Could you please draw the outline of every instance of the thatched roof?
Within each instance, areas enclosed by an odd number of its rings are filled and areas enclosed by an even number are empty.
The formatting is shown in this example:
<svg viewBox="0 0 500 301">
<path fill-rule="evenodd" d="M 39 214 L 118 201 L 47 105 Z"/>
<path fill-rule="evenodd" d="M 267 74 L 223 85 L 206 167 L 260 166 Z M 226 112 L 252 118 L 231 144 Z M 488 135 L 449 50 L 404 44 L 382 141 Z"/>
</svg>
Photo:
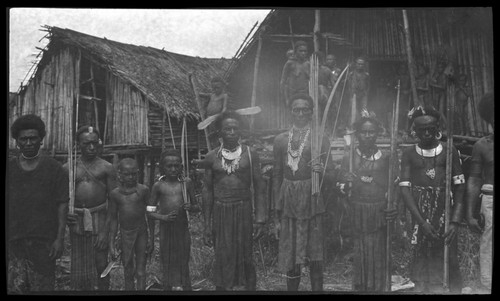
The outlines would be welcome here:
<svg viewBox="0 0 500 301">
<path fill-rule="evenodd" d="M 231 60 L 222 58 L 218 59 L 194 57 L 170 52 L 150 47 L 140 46 L 122 43 L 77 32 L 72 30 L 46 26 L 49 33 L 49 42 L 47 51 L 51 52 L 51 45 L 58 45 L 62 44 L 76 47 L 91 54 L 96 63 L 109 70 L 114 74 L 137 88 L 152 102 L 167 109 L 170 115 L 179 118 L 184 116 L 195 117 L 199 116 L 194 94 L 189 83 L 188 74 L 193 71 L 198 80 L 199 90 L 205 92 L 210 90 L 210 79 L 215 75 L 222 76 Z"/>
</svg>

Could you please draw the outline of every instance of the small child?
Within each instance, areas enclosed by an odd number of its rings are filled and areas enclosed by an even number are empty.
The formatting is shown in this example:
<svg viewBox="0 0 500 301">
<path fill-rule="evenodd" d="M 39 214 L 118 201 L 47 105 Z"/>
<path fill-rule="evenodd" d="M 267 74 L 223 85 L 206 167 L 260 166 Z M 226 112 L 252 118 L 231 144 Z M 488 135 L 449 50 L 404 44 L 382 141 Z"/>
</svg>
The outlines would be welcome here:
<svg viewBox="0 0 500 301">
<path fill-rule="evenodd" d="M 148 231 L 146 215 L 146 208 L 150 193 L 148 187 L 137 182 L 138 166 L 136 160 L 129 158 L 125 158 L 120 161 L 117 168 L 118 187 L 112 190 L 108 207 L 109 213 L 111 239 L 110 240 L 110 251 L 113 259 L 117 258 L 118 255 L 115 244 L 115 239 L 119 223 L 121 236 L 122 250 L 121 258 L 124 268 L 125 290 L 135 290 L 134 279 L 135 275 L 137 279 L 137 290 L 145 290 L 146 276 L 145 272 L 146 268 L 146 255 L 152 252 L 152 245 L 148 245 Z"/>
<path fill-rule="evenodd" d="M 192 212 L 201 211 L 196 201 L 193 184 L 189 178 L 182 178 L 182 169 L 181 156 L 179 152 L 175 150 L 169 150 L 161 153 L 160 165 L 160 169 L 163 176 L 153 185 L 150 205 L 155 206 L 159 203 L 160 208 L 155 212 L 148 212 L 149 216 L 154 219 L 160 220 L 160 250 L 163 275 L 163 282 L 164 290 L 169 291 L 174 287 L 182 287 L 183 291 L 191 290 L 191 281 L 189 271 L 190 248 L 191 240 L 188 225 L 188 219 L 186 210 Z M 150 232 L 154 234 L 154 223 L 150 223 Z M 151 236 L 151 243 L 154 243 L 154 238 Z"/>
</svg>

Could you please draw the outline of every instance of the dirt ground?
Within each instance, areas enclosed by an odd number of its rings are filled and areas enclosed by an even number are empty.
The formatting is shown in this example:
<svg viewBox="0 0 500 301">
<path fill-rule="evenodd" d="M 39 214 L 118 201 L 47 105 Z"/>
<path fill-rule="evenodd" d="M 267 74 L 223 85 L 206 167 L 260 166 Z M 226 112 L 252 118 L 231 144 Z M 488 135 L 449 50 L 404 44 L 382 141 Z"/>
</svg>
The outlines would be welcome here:
<svg viewBox="0 0 500 301">
<path fill-rule="evenodd" d="M 339 244 L 339 232 L 327 227 L 326 247 L 326 257 L 324 271 L 324 292 L 351 292 L 353 249 L 347 233 L 343 233 L 342 245 Z M 212 280 L 211 268 L 213 263 L 213 249 L 204 246 L 202 239 L 202 221 L 201 216 L 191 216 L 190 234 L 192 242 L 190 267 L 193 290 L 199 292 L 215 290 Z M 286 278 L 276 269 L 278 241 L 270 234 L 261 238 L 260 243 L 254 243 L 255 262 L 257 273 L 257 291 L 286 291 Z M 471 233 L 467 228 L 462 227 L 459 232 L 460 263 L 463 280 L 464 293 L 477 293 L 479 274 L 478 265 L 479 235 Z M 398 218 L 393 233 L 392 254 L 392 274 L 401 276 L 406 279 L 409 277 L 409 267 L 411 256 L 409 250 L 409 242 L 404 237 L 404 227 Z M 159 255 L 159 241 L 156 237 L 155 251 L 147 266 L 147 284 L 148 291 L 161 291 L 161 282 L 162 278 Z M 70 290 L 69 270 L 70 272 L 69 243 L 66 238 L 66 247 L 63 257 L 57 262 L 56 279 L 56 290 L 63 291 Z M 119 265 L 111 271 L 111 291 L 120 291 L 124 289 L 123 274 L 123 267 Z M 303 268 L 299 291 L 311 291 L 308 269 Z M 407 292 L 411 293 L 411 289 L 398 292 Z M 244 288 L 237 288 L 234 290 L 241 290 Z"/>
</svg>

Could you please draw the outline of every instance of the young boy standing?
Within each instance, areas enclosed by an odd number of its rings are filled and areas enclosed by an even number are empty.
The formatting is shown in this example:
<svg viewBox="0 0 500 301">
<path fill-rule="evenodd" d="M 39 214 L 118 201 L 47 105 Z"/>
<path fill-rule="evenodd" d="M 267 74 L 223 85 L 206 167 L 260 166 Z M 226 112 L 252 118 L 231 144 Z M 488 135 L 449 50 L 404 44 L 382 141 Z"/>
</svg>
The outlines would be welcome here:
<svg viewBox="0 0 500 301">
<path fill-rule="evenodd" d="M 412 117 L 413 126 L 419 141 L 415 146 L 409 147 L 403 151 L 401 166 L 401 180 L 399 184 L 404 201 L 412 216 L 414 228 L 412 243 L 414 247 L 414 256 L 412 266 L 412 280 L 415 284 L 415 291 L 436 293 L 442 292 L 444 265 L 444 244 L 449 245 L 449 285 L 451 293 L 461 293 L 461 280 L 458 260 L 456 232 L 463 215 L 463 196 L 465 188 L 465 180 L 462 171 L 458 152 L 453 146 L 452 153 L 452 180 L 453 206 L 451 210 L 449 227 L 448 231 L 444 233 L 445 223 L 446 144 L 439 141 L 441 134 L 439 130 L 440 113 L 431 107 L 425 109 L 420 107 L 413 112 Z"/>
<path fill-rule="evenodd" d="M 175 150 L 169 150 L 161 153 L 160 168 L 163 176 L 153 185 L 150 205 L 155 206 L 159 203 L 160 208 L 155 212 L 148 212 L 149 216 L 154 219 L 160 220 L 160 249 L 163 274 L 163 285 L 165 290 L 172 290 L 172 287 L 182 287 L 183 291 L 191 290 L 191 281 L 189 271 L 190 248 L 191 240 L 188 225 L 187 211 L 194 212 L 200 210 L 196 202 L 193 184 L 189 178 L 182 178 L 182 169 L 181 156 L 179 152 Z M 154 228 L 155 222 L 150 223 L 150 233 L 154 233 Z M 150 236 L 151 244 L 154 244 L 154 237 Z"/>
<path fill-rule="evenodd" d="M 112 258 L 116 258 L 118 255 L 115 245 L 115 239 L 119 224 L 120 228 L 122 247 L 122 255 L 121 257 L 124 268 L 125 290 L 135 290 L 134 279 L 136 275 L 137 283 L 137 290 L 145 290 L 146 276 L 145 272 L 146 268 L 146 253 L 151 253 L 152 249 L 152 245 L 147 246 L 148 230 L 146 216 L 146 208 L 150 193 L 148 187 L 137 182 L 138 165 L 136 161 L 130 158 L 125 158 L 120 161 L 117 169 L 118 187 L 113 190 L 110 195 L 109 208 L 110 232 L 111 236 L 110 243 L 110 250 Z"/>
</svg>

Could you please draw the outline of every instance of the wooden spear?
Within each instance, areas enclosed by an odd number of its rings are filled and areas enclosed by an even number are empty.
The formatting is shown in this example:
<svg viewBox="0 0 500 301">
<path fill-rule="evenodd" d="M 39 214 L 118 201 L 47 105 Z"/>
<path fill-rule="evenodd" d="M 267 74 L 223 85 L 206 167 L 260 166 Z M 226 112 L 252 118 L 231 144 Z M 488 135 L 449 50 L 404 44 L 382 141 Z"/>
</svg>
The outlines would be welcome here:
<svg viewBox="0 0 500 301">
<path fill-rule="evenodd" d="M 317 52 L 320 50 L 319 38 L 320 32 L 320 10 L 317 9 L 314 11 L 315 15 L 315 20 L 313 36 L 314 46 L 314 51 Z"/>
<path fill-rule="evenodd" d="M 350 135 L 349 158 L 349 172 L 353 174 L 354 156 L 355 144 L 354 142 L 355 138 L 353 125 L 356 119 L 356 94 L 353 94 L 351 101 L 351 116 L 350 125 L 349 127 L 351 131 Z M 352 192 L 351 190 L 352 186 L 352 182 L 349 182 L 349 186 L 348 197 L 350 200 Z"/>
<path fill-rule="evenodd" d="M 188 162 L 187 151 L 188 147 L 187 146 L 187 134 L 186 121 L 186 117 L 184 117 L 183 122 L 181 134 L 181 159 L 183 167 L 183 172 L 181 176 L 181 181 L 183 197 L 185 203 L 190 203 L 190 201 L 187 192 L 186 183 L 186 179 L 189 175 L 188 167 L 187 160 Z M 190 213 L 186 212 L 187 221 L 189 227 L 189 214 Z"/>
<path fill-rule="evenodd" d="M 257 51 L 256 49 L 256 54 L 254 67 L 253 82 L 252 90 L 251 103 L 251 107 L 253 107 L 256 105 L 257 89 L 258 74 L 260 58 L 262 45 L 262 39 L 259 33 Z M 252 131 L 254 126 L 254 117 L 252 114 L 250 121 L 250 131 Z"/>
<path fill-rule="evenodd" d="M 406 49 L 408 60 L 408 69 L 410 77 L 412 93 L 414 101 L 414 106 L 417 107 L 421 105 L 420 100 L 417 93 L 414 66 L 410 35 L 409 24 L 407 16 L 406 10 L 402 10 L 404 25 L 404 30 L 406 42 Z"/>
<path fill-rule="evenodd" d="M 444 231 L 447 232 L 449 228 L 449 221 L 451 214 L 451 203 L 450 205 L 452 194 L 451 196 L 452 164 L 453 134 L 453 123 L 454 103 L 455 87 L 454 83 L 450 81 L 448 85 L 447 110 L 447 138 L 446 145 L 447 143 L 446 154 L 446 161 L 445 204 L 445 227 Z M 448 245 L 444 244 L 444 260 L 443 283 L 443 287 L 445 291 L 449 291 L 449 250 Z"/>
<path fill-rule="evenodd" d="M 72 127 L 72 110 L 71 110 L 73 103 L 69 103 L 66 109 L 66 118 L 69 124 L 67 136 L 68 160 L 67 165 L 68 163 L 69 181 L 69 203 L 68 208 L 69 214 L 74 214 L 74 204 L 75 200 L 74 185 L 75 181 L 74 180 L 74 172 L 73 157 L 72 159 L 73 154 L 73 150 Z"/>
<path fill-rule="evenodd" d="M 313 165 L 319 161 L 319 157 L 320 149 L 318 149 L 319 144 L 318 141 L 322 139 L 319 136 L 319 119 L 318 96 L 318 60 L 316 54 L 312 54 L 310 62 L 310 73 L 309 90 L 309 94 L 313 100 L 314 106 L 312 119 L 311 126 L 311 165 Z M 312 185 L 312 190 L 311 192 L 313 196 L 317 196 L 319 192 L 319 174 L 313 171 L 312 172 L 311 177 Z"/>
<path fill-rule="evenodd" d="M 394 171 L 396 162 L 398 162 L 397 145 L 397 132 L 399 120 L 399 112 L 400 90 L 400 80 L 398 80 L 396 102 L 393 108 L 392 125 L 391 136 L 390 155 L 390 159 L 388 175 L 389 176 L 388 181 L 387 206 L 387 209 L 392 209 L 394 201 Z M 386 252 L 385 281 L 385 291 L 391 291 L 391 225 L 388 221 L 386 228 Z"/>
<path fill-rule="evenodd" d="M 195 80 L 195 74 L 191 73 L 189 74 L 189 78 L 191 85 L 191 87 L 195 95 L 196 102 L 201 119 L 204 120 L 206 117 L 202 108 L 201 102 Z M 210 152 L 211 148 L 209 137 L 208 134 L 208 129 L 205 128 L 204 131 L 207 147 L 207 148 Z"/>
</svg>

